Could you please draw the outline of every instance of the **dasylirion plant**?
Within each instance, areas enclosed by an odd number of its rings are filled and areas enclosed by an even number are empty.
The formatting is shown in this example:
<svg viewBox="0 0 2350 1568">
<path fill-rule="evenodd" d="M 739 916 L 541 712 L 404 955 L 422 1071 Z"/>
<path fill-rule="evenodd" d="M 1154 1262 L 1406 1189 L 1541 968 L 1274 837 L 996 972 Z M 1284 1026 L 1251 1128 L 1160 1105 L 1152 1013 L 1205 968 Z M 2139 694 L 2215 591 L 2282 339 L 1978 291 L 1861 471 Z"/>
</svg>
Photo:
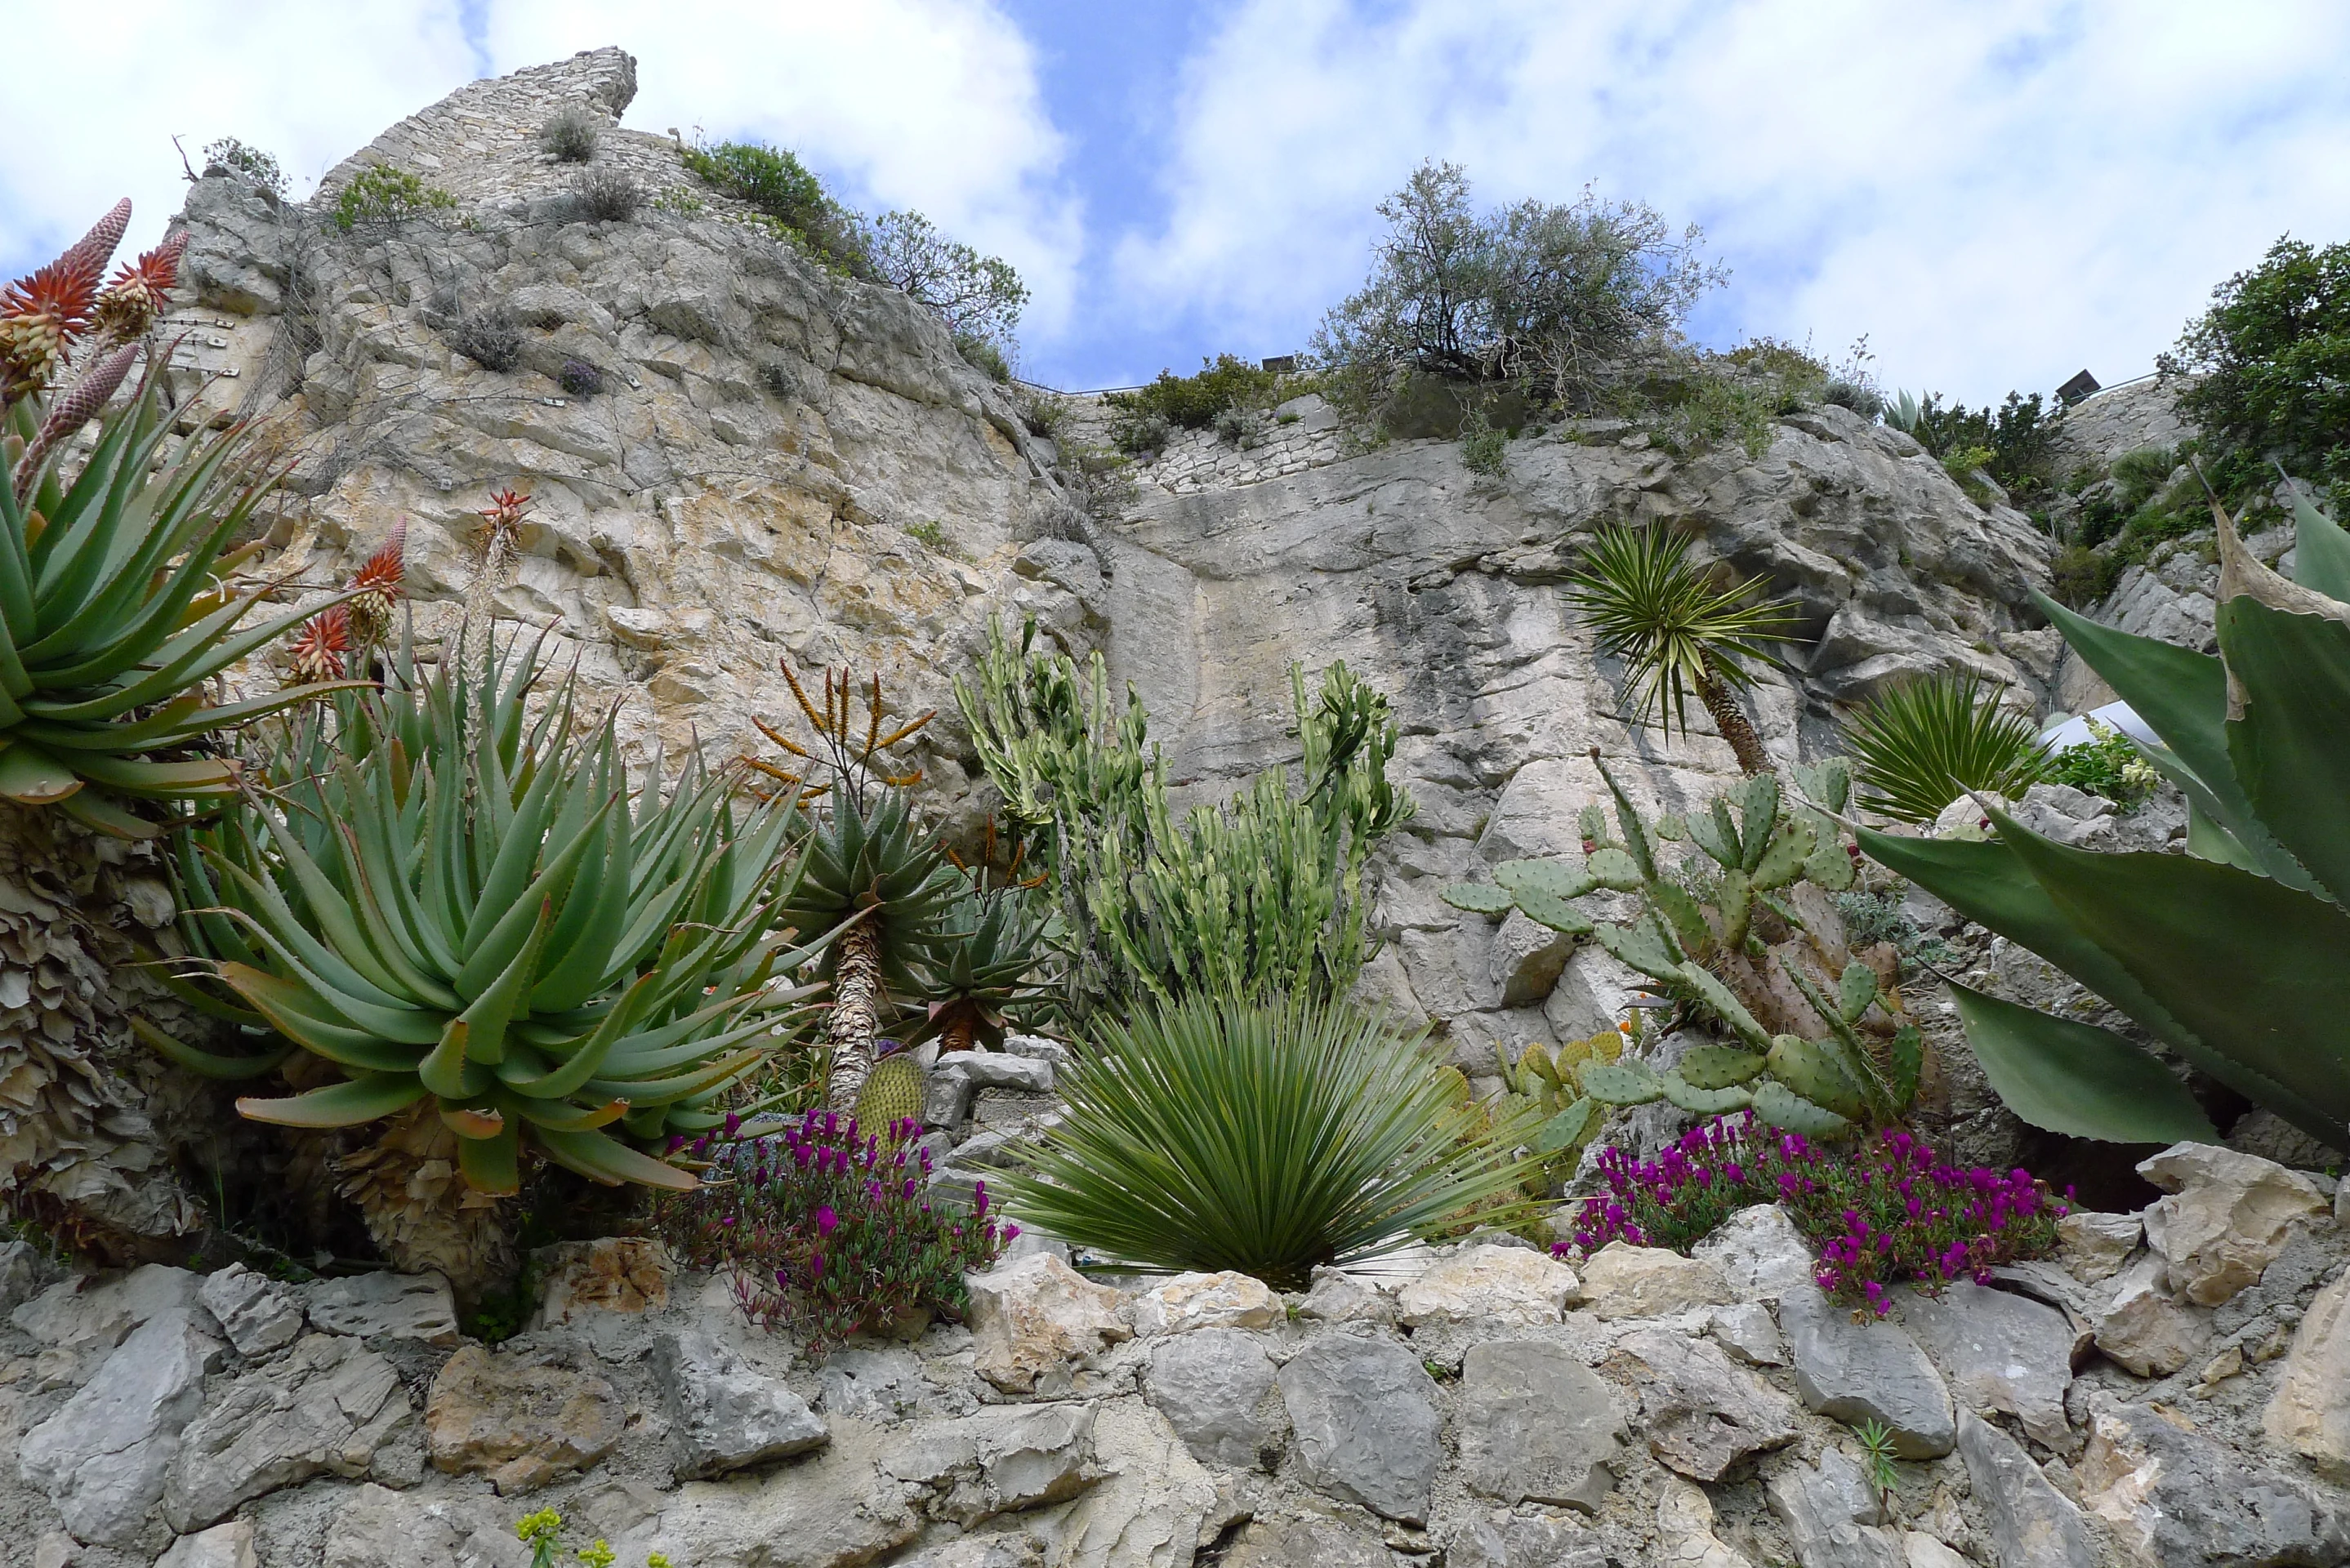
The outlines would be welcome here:
<svg viewBox="0 0 2350 1568">
<path fill-rule="evenodd" d="M 691 1189 L 671 1141 L 722 1125 L 720 1099 L 804 1013 L 807 991 L 776 983 L 816 948 L 790 949 L 770 929 L 801 871 L 786 850 L 793 800 L 780 797 L 737 817 L 723 778 L 691 767 L 668 789 L 656 775 L 630 798 L 609 715 L 573 734 L 574 693 L 567 681 L 529 714 L 525 700 L 542 666 L 535 644 L 492 659 L 451 658 L 421 680 L 403 659 L 380 693 L 339 698 L 331 731 L 323 721 L 302 729 L 248 794 L 213 822 L 182 830 L 177 865 L 182 933 L 199 961 L 182 993 L 244 1030 L 257 1049 L 238 1055 L 202 1049 L 146 1028 L 149 1042 L 198 1073 L 250 1080 L 281 1070 L 309 1086 L 296 1095 L 240 1099 L 244 1116 L 302 1129 L 348 1128 L 425 1107 L 452 1133 L 466 1186 L 484 1195 L 515 1192 L 525 1147 L 596 1181 Z"/>
<path fill-rule="evenodd" d="M 1611 837 L 1596 802 L 1581 814 L 1584 863 L 1520 858 L 1497 865 L 1494 884 L 1455 885 L 1443 895 L 1454 907 L 1494 916 L 1515 909 L 1551 929 L 1593 940 L 1700 1019 L 1719 1024 L 1732 1039 L 1695 1047 L 1665 1070 L 1634 1060 L 1583 1062 L 1576 1072 L 1584 1096 L 1619 1106 L 1663 1099 L 1697 1116 L 1753 1108 L 1770 1125 L 1815 1137 L 1897 1120 L 1915 1096 L 1922 1060 L 1923 1036 L 1903 1010 L 1897 985 L 1899 959 L 1887 944 L 1854 953 L 1831 895 L 1854 886 L 1853 857 L 1832 822 L 1813 805 L 1788 800 L 1775 774 L 1758 773 L 1699 812 L 1645 820 L 1594 751 L 1594 759 L 1614 800 L 1620 837 Z M 1849 774 L 1835 763 L 1798 772 L 1798 785 L 1830 811 L 1841 810 L 1849 793 Z M 1597 919 L 1578 901 L 1602 890 L 1639 894 L 1638 913 L 1622 922 Z M 1659 845 L 1686 840 L 1703 855 L 1668 864 Z"/>
</svg>

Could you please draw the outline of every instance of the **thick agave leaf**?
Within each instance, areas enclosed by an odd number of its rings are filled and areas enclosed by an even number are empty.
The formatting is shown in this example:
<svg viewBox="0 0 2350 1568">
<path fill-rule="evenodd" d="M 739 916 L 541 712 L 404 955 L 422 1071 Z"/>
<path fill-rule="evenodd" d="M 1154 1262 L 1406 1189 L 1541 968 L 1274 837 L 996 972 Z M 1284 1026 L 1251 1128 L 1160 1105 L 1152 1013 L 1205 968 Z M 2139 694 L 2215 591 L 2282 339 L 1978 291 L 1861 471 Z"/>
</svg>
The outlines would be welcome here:
<svg viewBox="0 0 2350 1568">
<path fill-rule="evenodd" d="M 2105 1029 L 2043 1013 L 1950 981 L 1970 1047 L 2004 1104 L 2027 1123 L 2063 1134 L 2124 1143 L 2217 1142 L 2218 1133 L 2181 1082 L 2148 1054 Z"/>
<path fill-rule="evenodd" d="M 2230 529 L 2223 540 L 2223 600 L 2218 614 L 2219 636 L 2229 675 L 2240 697 L 2241 713 L 2225 726 L 2232 768 L 2260 821 L 2338 905 L 2350 904 L 2350 805 L 2343 793 L 2350 778 L 2350 607 L 2287 583 L 2245 554 Z"/>
</svg>

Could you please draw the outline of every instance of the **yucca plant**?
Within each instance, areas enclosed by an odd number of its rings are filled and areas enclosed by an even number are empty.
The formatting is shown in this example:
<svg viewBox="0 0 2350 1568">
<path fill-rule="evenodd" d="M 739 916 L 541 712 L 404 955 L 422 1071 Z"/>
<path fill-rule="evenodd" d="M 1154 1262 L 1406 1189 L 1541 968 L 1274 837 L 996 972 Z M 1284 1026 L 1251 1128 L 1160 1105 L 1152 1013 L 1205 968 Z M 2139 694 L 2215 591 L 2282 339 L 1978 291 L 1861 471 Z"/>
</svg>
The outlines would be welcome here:
<svg viewBox="0 0 2350 1568">
<path fill-rule="evenodd" d="M 238 631 L 267 587 L 237 594 L 224 577 L 260 546 L 227 549 L 269 486 L 246 458 L 249 433 L 239 425 L 209 436 L 175 439 L 154 364 L 123 407 L 105 412 L 141 353 L 130 339 L 146 331 L 176 277 L 178 241 L 150 253 L 101 290 L 99 275 L 130 216 L 127 202 L 59 261 L 0 292 L 0 797 L 26 806 L 55 805 L 85 824 L 121 836 L 151 837 L 161 829 L 125 807 L 121 798 L 220 800 L 234 792 L 234 766 L 221 756 L 181 755 L 220 729 L 246 723 L 317 694 L 316 686 L 222 705 L 207 701 L 203 684 L 302 621 L 300 611 Z M 60 471 L 66 441 L 94 418 L 101 433 L 76 472 Z M 86 369 L 52 400 L 45 389 L 77 341 Z"/>
<path fill-rule="evenodd" d="M 1516 1154 L 1531 1127 L 1516 1124 L 1477 1137 L 1487 1111 L 1465 1101 L 1426 1043 L 1342 1002 L 1238 1001 L 1196 996 L 1164 1008 L 1144 1007 L 1126 1022 L 1102 1018 L 1060 1083 L 1068 1111 L 1008 1185 L 1010 1209 L 1048 1232 L 1107 1257 L 1151 1270 L 1240 1270 L 1283 1290 L 1305 1289 L 1315 1266 L 1363 1262 L 1445 1230 L 1448 1216 L 1520 1185 L 1534 1167 Z M 1500 1209 L 1479 1217 L 1504 1226 L 1523 1214 Z"/>
<path fill-rule="evenodd" d="M 1627 661 L 1632 708 L 1643 718 L 1653 711 L 1666 729 L 1688 730 L 1686 699 L 1692 689 L 1748 774 L 1768 772 L 1771 765 L 1755 732 L 1737 702 L 1736 693 L 1752 685 L 1747 660 L 1774 661 L 1765 645 L 1792 639 L 1799 623 L 1791 603 L 1752 598 L 1763 581 L 1756 576 L 1723 589 L 1688 558 L 1690 541 L 1661 526 L 1607 525 L 1586 548 L 1582 569 L 1569 579 L 1568 599 L 1589 620 L 1603 649 Z"/>
<path fill-rule="evenodd" d="M 826 672 L 821 711 L 785 662 L 783 671 L 822 749 L 814 753 L 760 721 L 757 727 L 797 762 L 795 767 L 748 758 L 749 765 L 796 791 L 811 768 L 829 768 L 832 788 L 803 845 L 802 874 L 780 909 L 783 921 L 804 931 L 839 929 L 826 951 L 824 969 L 831 986 L 825 1104 L 837 1111 L 853 1112 L 873 1069 L 878 1029 L 903 1000 L 918 994 L 922 966 L 938 955 L 941 927 L 953 903 L 959 878 L 932 836 L 916 821 L 906 791 L 920 779 L 919 771 L 891 773 L 883 753 L 919 732 L 933 715 L 927 712 L 884 733 L 885 704 L 879 674 L 872 675 L 866 695 L 867 718 L 860 731 L 850 711 L 857 687 L 847 670 Z"/>
<path fill-rule="evenodd" d="M 1845 737 L 1856 781 L 1866 792 L 1858 804 L 1899 822 L 1929 823 L 1960 795 L 1977 791 L 2015 798 L 2052 775 L 2052 765 L 2031 718 L 2003 707 L 1996 691 L 1972 674 L 1939 673 L 1895 684 L 1868 700 L 1846 729 Z"/>
<path fill-rule="evenodd" d="M 2072 646 L 2160 738 L 2147 759 L 2186 794 L 2191 810 L 2187 854 L 2099 853 L 2055 844 L 1991 807 L 1996 837 L 1981 843 L 1859 834 L 1865 851 L 1975 920 L 2045 959 L 2116 1007 L 2177 1056 L 2334 1148 L 2350 1147 L 2350 535 L 2296 494 L 2295 579 L 2286 579 L 2251 556 L 2216 499 L 2212 505 L 2220 557 L 2217 656 L 2100 626 L 2039 595 L 2039 606 Z M 1970 1042 L 2001 1097 L 2025 1121 L 2063 1133 L 2128 1143 L 2216 1138 L 2215 1128 L 2183 1083 L 2157 1057 L 2115 1033 L 1952 984 Z"/>
<path fill-rule="evenodd" d="M 795 894 L 799 871 L 786 851 L 793 800 L 783 795 L 737 819 L 725 781 L 691 767 L 667 790 L 656 775 L 630 799 L 609 715 L 573 734 L 574 691 L 567 680 L 529 713 L 525 699 L 542 669 L 536 645 L 490 659 L 450 658 L 421 680 L 401 659 L 380 693 L 338 698 L 332 724 L 306 719 L 255 788 L 214 822 L 182 829 L 178 864 L 182 934 L 201 961 L 184 992 L 248 1033 L 254 1053 L 221 1054 L 143 1030 L 150 1042 L 183 1065 L 220 1078 L 255 1078 L 284 1067 L 306 1092 L 237 1102 L 246 1117 L 304 1129 L 348 1128 L 411 1112 L 438 1117 L 470 1193 L 492 1197 L 517 1190 L 525 1147 L 597 1181 L 691 1189 L 694 1176 L 666 1158 L 672 1140 L 721 1124 L 720 1095 L 754 1066 L 806 993 L 778 985 L 776 973 L 811 955 L 770 934 L 777 907 Z M 381 1238 L 400 1217 L 371 1215 Z"/>
</svg>

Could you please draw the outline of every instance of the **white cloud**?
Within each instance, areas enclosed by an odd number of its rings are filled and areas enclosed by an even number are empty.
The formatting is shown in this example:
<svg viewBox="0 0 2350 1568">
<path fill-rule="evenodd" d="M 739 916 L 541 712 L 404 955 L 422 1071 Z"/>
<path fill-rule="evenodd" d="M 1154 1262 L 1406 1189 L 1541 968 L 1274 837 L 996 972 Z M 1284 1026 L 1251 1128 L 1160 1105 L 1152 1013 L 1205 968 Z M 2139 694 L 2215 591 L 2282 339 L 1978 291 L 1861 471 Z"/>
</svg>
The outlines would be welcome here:
<svg viewBox="0 0 2350 1568">
<path fill-rule="evenodd" d="M 132 197 L 135 219 L 122 254 L 153 244 L 184 196 L 183 176 L 170 139 L 179 134 L 192 164 L 208 140 L 232 135 L 277 155 L 297 196 L 331 165 L 391 124 L 473 76 L 454 0 L 406 0 L 406 4 L 320 5 L 303 0 L 119 1 L 96 10 L 63 5 L 14 6 L 8 24 L 9 86 L 0 96 L 0 254 L 23 267 L 39 264 L 77 237 L 121 194 Z"/>
<path fill-rule="evenodd" d="M 639 57 L 639 94 L 624 122 L 657 132 L 702 126 L 712 139 L 750 134 L 791 148 L 871 208 L 917 207 L 958 238 L 1012 261 L 1037 295 L 1023 327 L 1049 336 L 1066 308 L 1082 244 L 1079 207 L 1056 181 L 1064 146 L 1041 101 L 1035 53 L 1028 40 L 993 5 L 941 0 L 871 0 L 847 5 L 814 0 L 745 5 L 737 0 L 670 0 L 655 9 L 631 0 L 491 0 L 487 43 L 498 70 L 509 70 L 615 42 Z"/>
<path fill-rule="evenodd" d="M 1462 161 L 1486 199 L 1569 198 L 1587 182 L 1707 224 L 1713 251 L 1740 274 L 1702 319 L 1711 332 L 1805 337 L 1833 354 L 1866 331 L 1889 379 L 1979 400 L 2014 387 L 2047 389 L 2085 362 L 2109 381 L 2144 371 L 2219 282 L 2287 230 L 2323 240 L 2350 234 L 2349 104 L 2337 67 L 2350 53 L 2350 11 L 2314 0 L 2223 7 L 2100 1 L 1887 7 L 1840 0 L 1617 0 L 1572 7 L 1515 0 L 1467 8 L 1433 0 L 1367 14 L 1336 3 L 1253 1 L 1233 13 L 1187 68 L 1162 230 L 1121 240 L 1114 286 L 1137 312 L 1213 321 L 1232 339 L 1297 335 L 1363 275 L 1373 203 L 1424 155 Z"/>
</svg>

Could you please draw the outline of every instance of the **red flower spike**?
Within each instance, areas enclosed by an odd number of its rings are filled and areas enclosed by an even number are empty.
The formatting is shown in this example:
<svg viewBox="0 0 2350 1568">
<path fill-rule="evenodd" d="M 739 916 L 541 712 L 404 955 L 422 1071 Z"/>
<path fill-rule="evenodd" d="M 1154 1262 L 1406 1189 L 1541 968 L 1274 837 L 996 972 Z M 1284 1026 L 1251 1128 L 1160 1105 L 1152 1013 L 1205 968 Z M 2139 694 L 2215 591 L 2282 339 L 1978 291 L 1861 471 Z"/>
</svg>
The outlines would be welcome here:
<svg viewBox="0 0 2350 1568">
<path fill-rule="evenodd" d="M 337 605 L 307 622 L 290 642 L 292 663 L 296 685 L 341 680 L 345 672 L 344 657 L 349 649 L 348 605 Z"/>
<path fill-rule="evenodd" d="M 350 577 L 348 587 L 363 592 L 347 604 L 349 637 L 353 647 L 371 647 L 382 642 L 390 634 L 393 605 L 404 596 L 404 545 L 408 520 L 404 514 L 398 517 L 386 543 Z"/>
<path fill-rule="evenodd" d="M 99 411 L 121 384 L 139 354 L 135 347 L 124 347 L 105 357 L 84 374 L 48 413 L 17 466 L 14 481 L 20 497 L 28 493 L 47 454 Z"/>
<path fill-rule="evenodd" d="M 176 285 L 179 264 L 189 238 L 185 230 L 168 237 L 162 244 L 120 268 L 109 286 L 98 296 L 92 325 L 105 336 L 118 341 L 143 336 L 168 306 L 170 292 Z"/>
</svg>

